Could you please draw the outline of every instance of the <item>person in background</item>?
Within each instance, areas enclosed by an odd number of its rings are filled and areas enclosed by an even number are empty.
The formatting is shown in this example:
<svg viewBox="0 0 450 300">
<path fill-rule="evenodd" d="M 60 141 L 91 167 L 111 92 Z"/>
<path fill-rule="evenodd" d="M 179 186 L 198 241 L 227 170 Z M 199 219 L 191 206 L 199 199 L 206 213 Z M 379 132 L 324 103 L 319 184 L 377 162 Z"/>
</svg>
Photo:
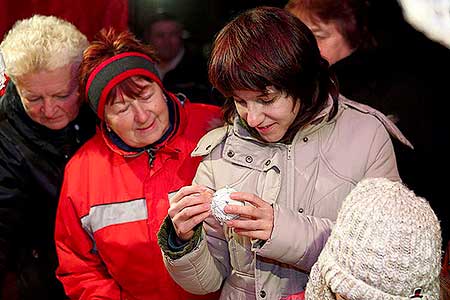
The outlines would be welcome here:
<svg viewBox="0 0 450 300">
<path fill-rule="evenodd" d="M 441 267 L 441 235 L 439 221 L 429 204 L 424 198 L 417 196 L 401 182 L 393 182 L 384 178 L 371 178 L 360 182 L 346 198 L 338 215 L 336 223 L 328 240 L 316 263 L 312 268 L 305 295 L 305 300 L 331 300 L 340 299 L 353 300 L 396 299 L 439 300 L 439 275 Z"/>
<path fill-rule="evenodd" d="M 311 29 L 315 36 L 322 56 L 332 65 L 349 56 L 357 50 L 368 50 L 373 49 L 376 45 L 376 41 L 368 27 L 368 4 L 367 0 L 346 0 L 339 2 L 328 0 L 308 1 L 310 0 L 290 0 L 284 8 L 299 18 Z"/>
<path fill-rule="evenodd" d="M 430 174 L 434 174 L 436 165 L 444 164 L 446 154 L 439 149 L 449 149 L 445 137 L 449 126 L 440 121 L 446 117 L 438 118 L 435 109 L 446 111 L 444 102 L 438 102 L 445 97 L 443 93 L 445 85 L 433 70 L 428 71 L 424 64 L 445 67 L 449 60 L 439 52 L 441 59 L 432 64 L 433 49 L 426 50 L 422 42 L 420 49 L 425 50 L 413 56 L 414 62 L 409 58 L 413 49 L 398 50 L 385 46 L 382 39 L 376 39 L 370 27 L 370 8 L 368 0 L 344 0 L 340 1 L 326 0 L 290 0 L 284 8 L 302 20 L 313 32 L 317 40 L 322 56 L 328 60 L 339 84 L 340 93 L 349 99 L 372 106 L 387 115 L 401 130 L 414 146 L 413 150 L 394 140 L 394 146 L 400 175 L 404 183 L 418 194 L 428 199 L 442 223 L 444 246 L 449 239 L 450 220 L 443 200 L 447 191 L 437 189 L 434 180 Z"/>
<path fill-rule="evenodd" d="M 328 237 L 342 202 L 359 181 L 367 177 L 385 177 L 399 181 L 394 152 L 388 130 L 407 143 L 392 123 L 383 115 L 370 107 L 355 103 L 340 96 L 328 68 L 328 63 L 322 58 L 313 34 L 300 20 L 281 8 L 259 7 L 243 13 L 226 25 L 218 34 L 212 48 L 209 69 L 210 82 L 228 99 L 223 108 L 228 125 L 212 131 L 202 138 L 192 155 L 203 157 L 192 185 L 183 188 L 171 198 L 168 215 L 159 233 L 159 243 L 164 255 L 166 267 L 176 282 L 192 293 L 204 294 L 222 288 L 221 299 L 298 299 L 306 286 L 310 268 L 314 264 Z M 231 194 L 231 199 L 244 202 L 245 206 L 226 205 L 223 212 L 240 217 L 222 223 L 211 217 L 211 192 L 225 187 L 234 188 L 237 192 Z"/>
<path fill-rule="evenodd" d="M 182 93 L 186 96 L 193 102 L 200 102 L 219 105 L 222 103 L 215 102 L 211 96 L 210 87 L 207 76 L 207 63 L 205 58 L 199 51 L 195 51 L 185 43 L 185 39 L 184 35 L 187 33 L 180 22 L 172 15 L 165 13 L 161 13 L 151 17 L 144 32 L 144 40 L 156 49 L 159 62 L 155 65 L 164 85 L 167 89 L 177 93 Z"/>
<path fill-rule="evenodd" d="M 56 210 L 65 165 L 78 148 L 95 133 L 95 116 L 80 100 L 78 92 L 78 70 L 83 50 L 89 45 L 86 37 L 72 24 L 52 16 L 36 15 L 28 19 L 17 21 L 0 44 L 0 51 L 3 56 L 6 73 L 10 79 L 4 95 L 0 100 L 0 277 L 3 299 L 64 299 L 63 290 L 54 273 L 57 262 L 53 236 Z"/>
<path fill-rule="evenodd" d="M 202 104 L 192 104 L 183 97 L 178 97 L 166 90 L 157 74 L 155 63 L 155 53 L 150 47 L 141 43 L 129 32 L 120 33 L 104 29 L 84 53 L 80 69 L 80 90 L 101 121 L 96 135 L 79 150 L 67 165 L 57 213 L 55 235 L 59 264 L 57 275 L 70 299 L 139 299 L 143 300 L 160 299 L 182 300 L 189 299 L 217 299 L 216 295 L 201 297 L 188 294 L 173 281 L 165 269 L 157 241 L 156 234 L 168 210 L 170 195 L 191 182 L 201 158 L 190 156 L 200 137 L 220 123 L 221 115 L 219 107 Z"/>
</svg>

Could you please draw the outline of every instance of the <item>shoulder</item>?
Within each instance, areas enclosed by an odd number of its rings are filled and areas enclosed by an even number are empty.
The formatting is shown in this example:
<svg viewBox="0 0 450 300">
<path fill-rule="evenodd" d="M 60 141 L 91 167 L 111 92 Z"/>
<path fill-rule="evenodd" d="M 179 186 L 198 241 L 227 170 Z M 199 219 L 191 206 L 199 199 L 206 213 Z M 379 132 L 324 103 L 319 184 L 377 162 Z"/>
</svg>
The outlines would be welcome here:
<svg viewBox="0 0 450 300">
<path fill-rule="evenodd" d="M 207 132 L 220 126 L 224 126 L 224 122 L 222 116 L 221 108 L 217 106 L 199 103 L 192 103 L 187 100 L 184 104 L 183 109 L 185 110 L 185 114 L 187 123 L 186 134 L 194 134 L 196 137 L 199 132 L 201 137 Z"/>
<path fill-rule="evenodd" d="M 219 106 L 212 105 L 201 103 L 193 103 L 186 99 L 183 106 L 187 113 L 191 113 L 188 115 L 192 118 L 198 116 L 206 118 L 213 118 L 220 117 L 222 116 L 221 109 Z"/>
<path fill-rule="evenodd" d="M 355 102 L 341 96 L 339 104 L 341 112 L 338 116 L 337 120 L 343 122 L 349 123 L 355 125 L 365 124 L 365 126 L 375 127 L 383 126 L 382 120 L 383 116 L 377 116 L 377 111 L 369 106 Z"/>
<path fill-rule="evenodd" d="M 192 154 L 193 157 L 199 156 L 203 156 L 207 155 L 220 144 L 223 142 L 231 131 L 231 126 L 227 125 L 214 129 L 209 132 L 201 138 Z"/>
<path fill-rule="evenodd" d="M 367 105 L 356 102 L 346 98 L 341 95 L 340 98 L 340 105 L 343 107 L 344 111 L 343 115 L 344 119 L 351 118 L 351 126 L 357 128 L 357 126 L 364 129 L 377 128 L 383 126 L 390 135 L 398 140 L 402 143 L 411 148 L 413 148 L 412 144 L 409 141 L 392 121 L 385 115 L 379 111 Z"/>
<path fill-rule="evenodd" d="M 97 166 L 101 165 L 103 160 L 107 159 L 108 155 L 108 150 L 102 139 L 101 135 L 98 131 L 94 136 L 85 142 L 77 151 L 72 157 L 69 161 L 66 166 L 66 170 L 71 169 L 85 169 L 88 165 L 92 163 Z"/>
</svg>

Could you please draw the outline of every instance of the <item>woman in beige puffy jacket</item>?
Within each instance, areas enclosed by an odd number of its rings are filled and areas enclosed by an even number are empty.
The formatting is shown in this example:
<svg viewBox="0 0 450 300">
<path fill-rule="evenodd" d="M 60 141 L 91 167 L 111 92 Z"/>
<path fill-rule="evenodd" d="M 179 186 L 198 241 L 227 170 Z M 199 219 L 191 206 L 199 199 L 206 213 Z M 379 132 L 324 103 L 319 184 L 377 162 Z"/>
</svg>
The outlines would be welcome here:
<svg viewBox="0 0 450 300">
<path fill-rule="evenodd" d="M 328 70 L 328 63 L 322 58 L 312 33 L 302 22 L 280 8 L 262 7 L 244 12 L 223 28 L 216 38 L 211 55 L 208 75 L 214 87 L 227 98 L 223 114 L 229 125 L 210 132 L 200 141 L 193 155 L 203 157 L 192 186 L 184 187 L 171 197 L 169 213 L 159 233 L 159 241 L 168 270 L 176 282 L 191 293 L 204 294 L 222 289 L 221 299 L 292 299 L 303 291 L 308 280 L 308 274 L 328 238 L 342 201 L 357 183 L 366 177 L 383 177 L 400 181 L 389 132 L 408 144 L 397 128 L 380 113 L 339 96 L 335 82 Z M 225 213 L 240 217 L 221 223 L 211 215 L 211 192 L 225 187 L 233 188 L 237 191 L 230 196 L 246 205 L 225 205 Z"/>
</svg>

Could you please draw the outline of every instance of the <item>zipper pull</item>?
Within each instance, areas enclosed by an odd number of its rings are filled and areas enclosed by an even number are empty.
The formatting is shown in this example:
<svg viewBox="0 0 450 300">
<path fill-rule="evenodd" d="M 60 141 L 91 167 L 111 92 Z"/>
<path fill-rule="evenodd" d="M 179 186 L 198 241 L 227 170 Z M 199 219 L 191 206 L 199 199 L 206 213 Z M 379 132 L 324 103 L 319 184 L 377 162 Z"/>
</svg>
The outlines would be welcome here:
<svg viewBox="0 0 450 300">
<path fill-rule="evenodd" d="M 153 150 L 151 149 L 147 149 L 146 152 L 148 153 L 149 157 L 149 163 L 150 167 L 153 167 L 153 163 L 155 158 L 155 154 Z"/>
</svg>

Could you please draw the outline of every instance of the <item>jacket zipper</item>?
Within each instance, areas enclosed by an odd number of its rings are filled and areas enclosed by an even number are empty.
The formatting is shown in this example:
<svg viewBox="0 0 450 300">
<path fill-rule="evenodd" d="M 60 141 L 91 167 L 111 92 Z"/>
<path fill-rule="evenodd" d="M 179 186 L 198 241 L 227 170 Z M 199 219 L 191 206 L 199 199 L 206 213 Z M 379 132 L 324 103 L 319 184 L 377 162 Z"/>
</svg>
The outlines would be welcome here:
<svg viewBox="0 0 450 300">
<path fill-rule="evenodd" d="M 292 152 L 292 145 L 287 145 L 287 160 L 291 160 L 292 156 L 291 158 Z"/>
<path fill-rule="evenodd" d="M 148 153 L 149 157 L 149 161 L 148 162 L 151 168 L 152 166 L 153 168 L 153 163 L 155 159 L 155 154 L 153 150 L 154 149 L 149 148 L 149 149 L 144 150 Z"/>
</svg>

